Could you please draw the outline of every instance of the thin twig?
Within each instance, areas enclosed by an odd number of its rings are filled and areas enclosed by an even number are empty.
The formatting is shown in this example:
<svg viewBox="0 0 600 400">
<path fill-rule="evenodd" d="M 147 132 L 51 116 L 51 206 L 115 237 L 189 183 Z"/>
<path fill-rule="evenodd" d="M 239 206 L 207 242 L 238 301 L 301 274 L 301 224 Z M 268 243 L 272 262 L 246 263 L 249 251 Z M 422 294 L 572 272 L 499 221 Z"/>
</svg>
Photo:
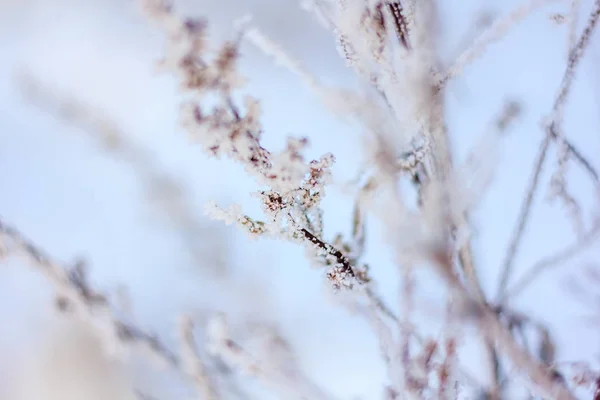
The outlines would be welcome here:
<svg viewBox="0 0 600 400">
<path fill-rule="evenodd" d="M 510 331 L 500 321 L 496 312 L 487 304 L 477 301 L 466 289 L 457 277 L 452 274 L 444 274 L 443 276 L 450 288 L 457 295 L 458 299 L 463 306 L 463 312 L 465 316 L 470 316 L 476 323 L 482 336 L 489 342 L 494 344 L 498 352 L 506 356 L 516 369 L 529 378 L 529 384 L 533 392 L 548 399 L 563 400 L 576 400 L 562 382 L 556 381 L 552 373 L 544 364 L 539 362 L 529 353 L 520 347 Z M 444 270 L 448 270 L 452 262 L 451 257 L 437 257 L 438 267 Z"/>
<path fill-rule="evenodd" d="M 532 204 L 538 187 L 544 162 L 546 158 L 548 149 L 550 144 L 550 135 L 545 135 L 537 154 L 532 176 L 523 202 L 520 211 L 517 224 L 512 235 L 502 266 L 502 273 L 498 287 L 497 298 L 498 301 L 504 297 L 504 293 L 514 266 L 514 260 L 522 240 L 523 235 L 528 222 Z"/>
<path fill-rule="evenodd" d="M 444 75 L 439 80 L 437 86 L 439 88 L 443 87 L 447 82 L 461 73 L 466 66 L 478 58 L 481 57 L 490 45 L 505 36 L 507 32 L 538 8 L 556 0 L 530 0 L 508 14 L 493 22 L 490 27 L 483 32 L 473 43 L 468 49 L 464 51 L 446 71 Z"/>
<path fill-rule="evenodd" d="M 284 365 L 272 365 L 256 358 L 229 335 L 229 328 L 223 315 L 215 317 L 209 330 L 209 339 L 212 353 L 221 357 L 231 366 L 250 376 L 256 377 L 265 384 L 277 389 L 286 398 L 290 398 L 318 400 L 334 400 L 334 397 L 322 389 L 308 377 L 303 374 L 294 362 Z M 293 393 L 289 390 L 293 388 Z"/>
<path fill-rule="evenodd" d="M 578 148 L 565 138 L 560 138 L 554 128 L 550 128 L 549 132 L 551 136 L 554 140 L 562 140 L 568 151 L 574 158 L 588 173 L 594 182 L 595 186 L 600 189 L 600 176 L 597 170 L 591 163 L 581 152 Z"/>
<path fill-rule="evenodd" d="M 202 360 L 202 358 L 195 345 L 194 328 L 192 320 L 188 317 L 184 317 L 181 322 L 180 329 L 182 348 L 182 367 L 190 379 L 194 381 L 197 392 L 201 394 L 204 400 L 217 400 L 219 397 L 209 375 L 205 364 Z"/>
<path fill-rule="evenodd" d="M 585 29 L 571 53 L 553 108 L 552 120 L 546 129 L 544 137 L 539 149 L 537 159 L 526 195 L 521 207 L 521 211 L 502 266 L 502 273 L 497 295 L 498 300 L 505 299 L 504 295 L 513 267 L 515 257 L 522 240 L 523 234 L 529 219 L 533 198 L 538 187 L 541 170 L 547 154 L 551 139 L 562 140 L 561 130 L 560 126 L 564 105 L 570 92 L 576 69 L 579 64 L 600 16 L 600 0 L 596 0 L 595 5 Z M 580 160 L 584 160 L 583 164 L 597 181 L 598 174 L 581 155 Z M 571 150 L 575 155 L 580 153 Z"/>
<path fill-rule="evenodd" d="M 556 99 L 552 110 L 551 123 L 552 128 L 549 133 L 555 141 L 564 144 L 575 158 L 590 174 L 594 180 L 597 187 L 600 186 L 599 176 L 596 170 L 591 164 L 572 144 L 568 142 L 562 130 L 562 124 L 565 104 L 570 93 L 575 76 L 576 70 L 590 42 L 600 16 L 600 0 L 596 0 L 594 8 L 589 17 L 588 22 L 584 30 L 570 52 L 567 64 Z"/>
<path fill-rule="evenodd" d="M 504 353 L 510 360 L 516 368 L 527 375 L 531 381 L 533 391 L 547 399 L 564 400 L 577 400 L 560 381 L 555 380 L 552 372 L 547 368 L 535 360 L 530 354 L 519 347 L 511 333 L 498 320 L 497 315 L 490 310 L 484 310 L 480 320 L 479 327 L 487 338 L 495 343 L 498 349 Z"/>
<path fill-rule="evenodd" d="M 405 14 L 403 7 L 400 1 L 390 1 L 386 4 L 389 13 L 391 16 L 394 23 L 394 27 L 397 37 L 401 44 L 405 49 L 410 50 L 411 46 L 409 38 L 408 19 Z"/>
<path fill-rule="evenodd" d="M 135 344 L 140 345 L 149 350 L 151 354 L 172 368 L 186 374 L 196 381 L 196 387 L 199 388 L 204 375 L 200 376 L 185 370 L 181 358 L 171 351 L 155 336 L 134 325 L 121 321 L 115 317 L 105 296 L 90 286 L 82 264 L 78 263 L 74 268 L 65 268 L 15 228 L 0 219 L 0 239 L 9 255 L 12 252 L 25 257 L 31 266 L 38 270 L 50 280 L 57 292 L 57 302 L 58 310 L 82 318 L 95 324 L 99 332 L 109 333 L 112 337 L 102 337 L 103 345 L 113 347 L 115 339 L 119 344 L 128 345 Z M 200 372 L 199 365 L 204 365 L 195 352 L 187 352 L 183 354 L 196 365 L 194 373 Z M 192 325 L 187 325 L 186 335 L 182 338 L 187 349 L 194 345 L 187 340 L 193 340 L 190 331 Z M 213 389 L 206 388 L 201 391 L 206 394 Z M 213 399 L 218 397 L 205 397 Z"/>
<path fill-rule="evenodd" d="M 570 5 L 568 19 L 568 39 L 567 48 L 568 52 L 567 55 L 569 58 L 571 51 L 575 48 L 577 41 L 577 26 L 579 19 L 579 12 L 581 8 L 581 0 L 571 0 Z"/>
<path fill-rule="evenodd" d="M 536 262 L 520 280 L 511 288 L 507 292 L 506 298 L 512 299 L 520 294 L 541 274 L 554 267 L 557 267 L 564 264 L 564 263 L 595 242 L 600 233 L 600 223 L 596 222 L 593 228 L 583 237 L 575 243 L 561 250 L 555 254 L 546 257 Z"/>
</svg>

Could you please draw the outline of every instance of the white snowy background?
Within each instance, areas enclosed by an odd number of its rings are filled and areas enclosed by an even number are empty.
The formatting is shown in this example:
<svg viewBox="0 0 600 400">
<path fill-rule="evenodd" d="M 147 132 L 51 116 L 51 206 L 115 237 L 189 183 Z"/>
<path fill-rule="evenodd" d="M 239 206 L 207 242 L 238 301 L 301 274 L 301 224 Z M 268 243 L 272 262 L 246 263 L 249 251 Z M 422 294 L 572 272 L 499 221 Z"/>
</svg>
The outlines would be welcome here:
<svg viewBox="0 0 600 400">
<path fill-rule="evenodd" d="M 247 314 L 280 323 L 283 333 L 291 340 L 306 372 L 340 398 L 379 399 L 384 370 L 379 360 L 377 344 L 367 325 L 330 301 L 323 284 L 322 272 L 310 267 L 301 248 L 275 241 L 250 241 L 244 233 L 207 221 L 208 230 L 196 240 L 210 250 L 217 235 L 224 235 L 224 251 L 233 271 L 226 284 L 195 259 L 182 239 L 150 202 L 143 183 L 129 163 L 103 150 L 89 134 L 32 105 L 20 92 L 19 77 L 26 73 L 56 90 L 81 99 L 106 115 L 151 155 L 155 169 L 182 179 L 199 221 L 204 221 L 203 204 L 212 199 L 223 205 L 239 202 L 250 213 L 259 213 L 257 202 L 247 194 L 256 188 L 239 167 L 228 161 L 208 159 L 179 128 L 177 116 L 179 100 L 173 79 L 156 72 L 152 64 L 162 54 L 162 33 L 145 20 L 131 0 L 1 0 L 0 5 L 0 216 L 59 258 L 70 262 L 79 256 L 89 260 L 93 282 L 109 291 L 125 284 L 131 293 L 137 319 L 173 344 L 174 320 L 181 310 L 202 315 L 204 310 L 223 310 L 242 320 Z M 495 181 L 474 215 L 474 250 L 485 290 L 495 294 L 501 264 L 542 134 L 539 121 L 550 111 L 565 65 L 567 26 L 556 24 L 549 16 L 567 10 L 567 2 L 556 2 L 531 16 L 496 44 L 448 87 L 448 121 L 457 158 L 463 158 L 509 98 L 521 102 L 524 113 L 503 141 Z M 250 80 L 246 91 L 263 101 L 266 146 L 281 148 L 286 134 L 311 138 L 310 157 L 330 151 L 336 155 L 335 182 L 324 202 L 327 236 L 350 231 L 352 200 L 341 190 L 344 183 L 355 177 L 361 158 L 360 131 L 329 116 L 312 93 L 296 77 L 249 46 L 244 46 L 242 69 Z M 293 0 L 191 0 L 175 2 L 181 12 L 208 15 L 215 37 L 226 37 L 234 19 L 252 13 L 255 23 L 326 83 L 349 87 L 357 83 L 337 55 L 333 39 Z M 584 267 L 598 260 L 598 246 L 557 270 L 542 276 L 514 305 L 547 323 L 556 335 L 560 360 L 595 360 L 599 349 L 597 327 L 588 325 L 583 316 L 598 310 L 579 303 L 564 288 L 568 277 L 583 276 Z M 0 270 L 0 340 L 3 368 L 24 355 L 28 344 L 46 333 L 50 306 L 44 281 L 17 262 L 7 262 Z M 579 72 L 567 110 L 565 128 L 570 139 L 600 168 L 599 48 L 596 36 Z M 572 228 L 561 206 L 545 202 L 543 189 L 518 258 L 516 276 L 540 259 L 573 241 Z M 462 0 L 442 3 L 444 49 L 448 58 L 462 47 L 461 40 L 481 11 L 501 15 L 519 5 L 519 0 Z M 386 298 L 395 303 L 397 272 L 377 225 L 370 222 L 368 260 Z M 570 187 L 580 200 L 588 223 L 597 205 L 588 179 L 574 163 L 569 172 Z M 583 1 L 582 24 L 592 3 Z M 552 169 L 547 167 L 544 174 L 546 186 Z"/>
</svg>

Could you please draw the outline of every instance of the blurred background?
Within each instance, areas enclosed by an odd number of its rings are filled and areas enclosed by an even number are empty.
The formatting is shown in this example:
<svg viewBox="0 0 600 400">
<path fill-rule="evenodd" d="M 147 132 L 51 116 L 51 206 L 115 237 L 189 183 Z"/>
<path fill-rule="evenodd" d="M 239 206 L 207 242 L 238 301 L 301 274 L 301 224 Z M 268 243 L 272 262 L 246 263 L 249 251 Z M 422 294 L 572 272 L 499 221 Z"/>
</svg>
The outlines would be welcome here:
<svg viewBox="0 0 600 400">
<path fill-rule="evenodd" d="M 343 399 L 379 399 L 385 375 L 375 338 L 366 324 L 335 304 L 325 289 L 322 271 L 310 267 L 301 247 L 277 241 L 251 240 L 243 233 L 203 216 L 204 203 L 212 199 L 223 206 L 239 202 L 248 214 L 260 216 L 259 203 L 249 194 L 257 188 L 240 167 L 227 160 L 208 159 L 179 126 L 177 114 L 180 100 L 173 77 L 157 73 L 153 63 L 163 54 L 163 33 L 144 18 L 134 0 L 1 0 L 0 5 L 0 216 L 65 263 L 86 259 L 94 284 L 113 294 L 126 287 L 136 320 L 175 346 L 174 320 L 182 310 L 201 320 L 213 311 L 225 311 L 243 330 L 249 320 L 275 324 L 291 342 L 306 373 Z M 543 132 L 539 122 L 549 114 L 567 59 L 567 28 L 555 16 L 568 10 L 568 2 L 555 2 L 532 15 L 491 48 L 447 88 L 447 117 L 457 161 L 462 161 L 508 99 L 518 101 L 524 112 L 502 141 L 494 182 L 473 215 L 475 257 L 486 292 L 495 294 L 501 264 Z M 335 154 L 334 183 L 324 200 L 326 236 L 351 230 L 352 199 L 343 188 L 357 175 L 361 159 L 361 130 L 330 115 L 307 86 L 252 47 L 243 44 L 241 70 L 249 79 L 246 92 L 262 100 L 265 148 L 281 149 L 287 135 L 310 137 L 309 158 L 329 151 Z M 351 88 L 358 84 L 337 54 L 333 38 L 294 0 L 175 0 L 177 13 L 207 16 L 215 43 L 231 36 L 233 21 L 251 13 L 254 23 L 327 84 Z M 556 334 L 560 360 L 596 361 L 599 348 L 597 328 L 588 318 L 598 315 L 598 299 L 582 303 L 567 288 L 567 281 L 590 282 L 585 270 L 595 265 L 600 252 L 596 246 L 542 277 L 513 305 L 546 323 Z M 18 261 L 9 259 L 0 268 L 0 321 L 1 373 L 35 350 L 55 329 L 49 314 L 52 306 L 45 281 Z M 596 35 L 579 71 L 566 112 L 565 133 L 600 169 L 599 42 Z M 442 56 L 449 63 L 488 21 L 515 8 L 521 1 L 463 0 L 459 2 L 441 2 Z M 523 274 L 533 263 L 572 242 L 576 236 L 561 204 L 548 202 L 543 189 L 516 261 L 516 276 Z M 367 259 L 386 299 L 397 304 L 398 272 L 377 222 L 369 219 Z M 576 164 L 568 170 L 569 188 L 580 203 L 588 227 L 599 203 L 589 180 Z M 77 104 L 90 119 L 81 122 L 58 105 Z M 51 96 L 40 103 L 26 88 L 35 81 Z M 435 285 L 421 282 L 424 302 L 435 301 Z M 542 182 L 546 189 L 556 161 L 552 151 Z M 582 1 L 581 28 L 587 18 L 592 1 Z M 106 146 L 106 131 L 121 138 L 117 145 Z M 585 290 L 600 293 L 591 283 Z"/>
</svg>

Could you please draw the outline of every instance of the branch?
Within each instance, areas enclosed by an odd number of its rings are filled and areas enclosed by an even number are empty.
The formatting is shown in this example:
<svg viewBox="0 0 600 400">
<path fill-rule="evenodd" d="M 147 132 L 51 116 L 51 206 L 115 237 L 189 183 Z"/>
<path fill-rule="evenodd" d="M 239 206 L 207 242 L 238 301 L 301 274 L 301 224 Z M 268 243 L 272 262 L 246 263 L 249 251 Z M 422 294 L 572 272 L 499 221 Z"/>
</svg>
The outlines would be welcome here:
<svg viewBox="0 0 600 400">
<path fill-rule="evenodd" d="M 589 246 L 594 243 L 600 233 L 600 221 L 596 221 L 593 228 L 583 237 L 575 243 L 565 248 L 553 255 L 543 258 L 537 262 L 529 269 L 528 273 L 519 280 L 507 293 L 505 297 L 506 299 L 515 297 L 519 295 L 540 275 L 549 269 L 560 265 L 576 255 Z"/>
<path fill-rule="evenodd" d="M 447 82 L 461 73 L 466 66 L 483 55 L 490 45 L 504 37 L 509 30 L 539 8 L 556 0 L 530 0 L 505 16 L 498 19 L 476 39 L 470 47 L 462 53 L 440 78 L 437 85 L 438 90 L 445 86 Z"/>
<path fill-rule="evenodd" d="M 78 263 L 72 268 L 63 267 L 43 250 L 17 230 L 0 219 L 0 239 L 9 255 L 11 251 L 26 258 L 31 266 L 41 272 L 53 285 L 57 293 L 57 307 L 59 311 L 81 318 L 88 323 L 95 324 L 97 332 L 106 334 L 100 337 L 106 349 L 112 349 L 116 345 L 139 345 L 149 350 L 151 354 L 167 365 L 196 381 L 196 387 L 204 393 L 212 392 L 210 385 L 201 389 L 202 384 L 208 385 L 205 375 L 195 375 L 204 371 L 203 362 L 196 353 L 187 351 L 183 354 L 188 360 L 192 359 L 196 367 L 196 371 L 186 371 L 181 359 L 167 348 L 156 336 L 146 332 L 138 327 L 119 320 L 113 314 L 106 296 L 92 288 L 89 284 L 83 263 Z M 187 331 L 182 340 L 186 349 L 193 348 L 193 337 Z M 186 329 L 192 329 L 189 324 Z"/>
<path fill-rule="evenodd" d="M 549 133 L 554 140 L 562 140 L 566 146 L 568 151 L 590 176 L 594 182 L 596 187 L 600 188 L 600 176 L 596 169 L 586 157 L 569 141 L 565 138 L 560 138 L 553 126 L 549 129 Z"/>
<path fill-rule="evenodd" d="M 502 275 L 497 295 L 497 299 L 505 299 L 504 293 L 513 269 L 514 259 L 521 243 L 523 234 L 529 219 L 534 195 L 537 190 L 541 171 L 551 140 L 561 140 L 566 143 L 560 127 L 564 105 L 568 97 L 575 76 L 575 72 L 589 43 L 600 16 L 600 0 L 596 0 L 594 8 L 590 15 L 588 23 L 571 53 L 562 80 L 558 95 L 555 100 L 552 112 L 552 118 L 546 129 L 546 133 L 539 149 L 537 159 L 526 195 L 521 207 L 521 211 L 502 267 Z M 580 155 L 579 161 L 583 160 L 583 163 L 598 183 L 598 175 L 588 162 Z M 573 146 L 569 146 L 574 155 L 579 153 Z"/>
<path fill-rule="evenodd" d="M 209 325 L 208 334 L 210 342 L 210 352 L 223 358 L 228 364 L 239 369 L 247 375 L 256 377 L 264 383 L 278 390 L 281 395 L 285 394 L 282 398 L 292 398 L 316 400 L 335 400 L 332 396 L 328 394 L 303 374 L 293 360 L 282 364 L 272 365 L 255 358 L 230 336 L 228 324 L 223 316 L 219 315 L 214 318 Z M 294 389 L 293 393 L 289 391 L 290 387 Z M 281 337 L 276 338 L 281 341 Z"/>
<path fill-rule="evenodd" d="M 514 267 L 514 260 L 518 250 L 522 242 L 522 238 L 526 227 L 529 221 L 533 201 L 538 188 L 542 169 L 550 143 L 550 135 L 545 135 L 537 154 L 532 176 L 527 190 L 525 198 L 521 206 L 517 224 L 511 237 L 506 255 L 502 265 L 502 273 L 497 294 L 497 301 L 503 298 L 511 274 Z"/>
<path fill-rule="evenodd" d="M 448 272 L 452 270 L 453 258 L 450 252 L 438 249 L 432 259 L 436 268 L 456 298 L 458 315 L 464 322 L 473 321 L 476 325 L 483 338 L 493 345 L 497 351 L 507 357 L 514 367 L 530 379 L 526 383 L 533 392 L 548 399 L 559 400 L 576 400 L 563 382 L 556 381 L 553 371 L 549 370 L 546 365 L 537 361 L 532 355 L 520 347 L 510 331 L 500 321 L 498 314 L 487 304 L 472 296 L 467 289 L 456 275 Z"/>
<path fill-rule="evenodd" d="M 410 50 L 411 48 L 409 38 L 408 19 L 405 14 L 405 11 L 400 1 L 391 1 L 386 4 L 388 11 L 392 18 L 394 23 L 394 27 L 397 37 L 401 44 L 405 49 Z"/>
<path fill-rule="evenodd" d="M 561 381 L 556 380 L 552 371 L 535 360 L 530 354 L 519 347 L 511 333 L 502 325 L 493 311 L 485 308 L 480 318 L 479 323 L 480 330 L 491 342 L 495 343 L 496 347 L 508 357 L 515 367 L 528 376 L 532 384 L 531 390 L 547 399 L 558 400 L 577 400 L 562 383 Z"/>
<path fill-rule="evenodd" d="M 182 347 L 181 351 L 182 355 L 183 369 L 187 374 L 190 379 L 194 382 L 198 393 L 202 394 L 203 400 L 215 400 L 220 399 L 218 395 L 208 373 L 206 366 L 203 362 L 199 353 L 195 346 L 193 321 L 188 317 L 184 317 L 181 322 L 180 328 L 180 332 Z"/>
</svg>

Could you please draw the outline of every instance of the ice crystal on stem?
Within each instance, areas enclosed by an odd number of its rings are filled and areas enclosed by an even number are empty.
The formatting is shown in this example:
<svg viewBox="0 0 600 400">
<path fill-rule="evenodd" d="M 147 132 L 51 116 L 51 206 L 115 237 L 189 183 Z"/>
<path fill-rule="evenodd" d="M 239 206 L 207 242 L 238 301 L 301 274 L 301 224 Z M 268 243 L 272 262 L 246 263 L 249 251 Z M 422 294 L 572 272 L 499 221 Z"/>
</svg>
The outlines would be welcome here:
<svg viewBox="0 0 600 400">
<path fill-rule="evenodd" d="M 150 13 L 164 27 L 168 35 L 166 57 L 160 65 L 176 71 L 180 79 L 182 89 L 193 94 L 198 101 L 211 93 L 218 99 L 213 107 L 207 111 L 196 99 L 182 106 L 181 117 L 183 126 L 204 148 L 210 155 L 217 157 L 227 157 L 241 164 L 250 175 L 256 179 L 258 185 L 269 188 L 256 193 L 256 197 L 260 199 L 264 213 L 264 219 L 259 221 L 244 214 L 239 207 L 233 206 L 228 209 L 221 209 L 212 203 L 207 209 L 211 216 L 242 226 L 249 234 L 281 236 L 306 244 L 319 258 L 330 259 L 325 263 L 331 267 L 327 275 L 334 287 L 351 286 L 349 279 L 355 276 L 349 263 L 340 261 L 341 255 L 330 249 L 321 238 L 322 226 L 320 204 L 324 194 L 324 188 L 330 178 L 331 168 L 335 160 L 332 154 L 326 154 L 316 160 L 306 161 L 303 154 L 309 140 L 302 138 L 288 138 L 286 146 L 281 152 L 272 152 L 261 146 L 260 106 L 257 100 L 247 96 L 243 108 L 235 105 L 233 91 L 240 88 L 242 80 L 236 70 L 237 48 L 235 42 L 225 44 L 213 57 L 211 62 L 205 39 L 206 27 L 204 21 L 188 20 L 178 20 L 164 3 L 147 2 Z"/>
</svg>

